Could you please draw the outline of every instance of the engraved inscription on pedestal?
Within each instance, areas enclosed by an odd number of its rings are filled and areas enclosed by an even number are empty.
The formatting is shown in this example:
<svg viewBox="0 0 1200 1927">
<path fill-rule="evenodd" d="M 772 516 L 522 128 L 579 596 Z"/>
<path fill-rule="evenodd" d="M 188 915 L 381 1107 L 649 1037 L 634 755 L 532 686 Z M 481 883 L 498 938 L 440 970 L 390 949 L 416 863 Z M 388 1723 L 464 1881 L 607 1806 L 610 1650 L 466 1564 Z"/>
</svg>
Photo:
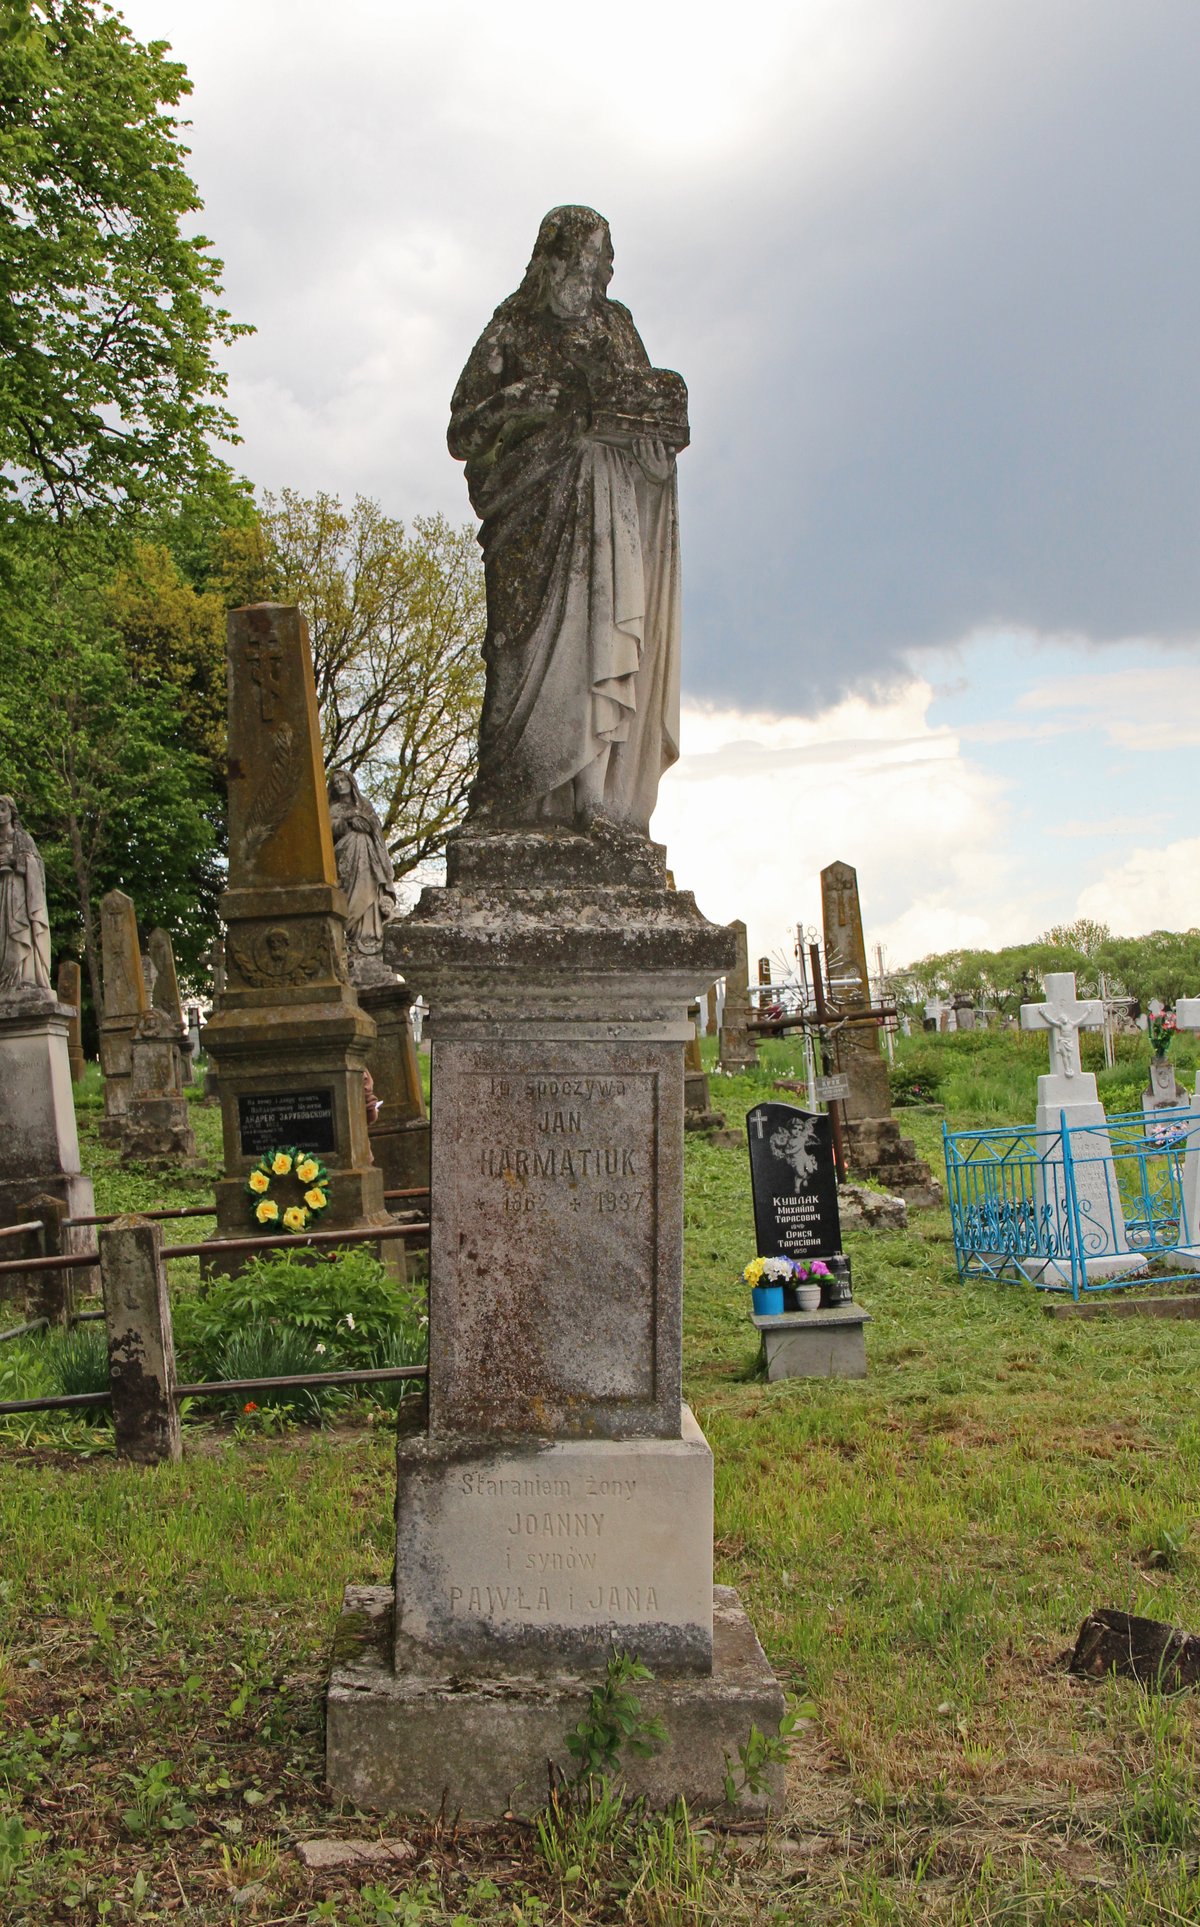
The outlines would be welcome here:
<svg viewBox="0 0 1200 1927">
<path fill-rule="evenodd" d="M 660 1663 L 705 1670 L 711 1661 L 711 1455 L 694 1419 L 685 1409 L 682 1439 L 566 1444 L 506 1453 L 492 1449 L 466 1455 L 402 1443 L 399 1456 L 397 1658 L 404 1665 L 416 1651 L 553 1665 L 573 1656 L 592 1659 L 614 1642 Z"/>
<path fill-rule="evenodd" d="M 678 1433 L 678 1387 L 660 1382 L 660 1322 L 679 1313 L 663 1300 L 659 1282 L 673 1274 L 662 1262 L 664 1164 L 661 1148 L 665 1088 L 674 1114 L 681 1103 L 679 1063 L 656 1046 L 628 1049 L 529 1044 L 523 1052 L 499 1045 L 442 1045 L 434 1117 L 434 1186 L 443 1188 L 443 1238 L 433 1253 L 434 1353 L 431 1359 L 431 1429 L 558 1434 Z"/>
<path fill-rule="evenodd" d="M 294 1144 L 302 1150 L 329 1153 L 336 1151 L 336 1138 L 333 1091 L 323 1090 L 277 1093 L 239 1093 L 237 1100 L 240 1147 L 243 1156 L 260 1156 L 269 1151 Z"/>
</svg>

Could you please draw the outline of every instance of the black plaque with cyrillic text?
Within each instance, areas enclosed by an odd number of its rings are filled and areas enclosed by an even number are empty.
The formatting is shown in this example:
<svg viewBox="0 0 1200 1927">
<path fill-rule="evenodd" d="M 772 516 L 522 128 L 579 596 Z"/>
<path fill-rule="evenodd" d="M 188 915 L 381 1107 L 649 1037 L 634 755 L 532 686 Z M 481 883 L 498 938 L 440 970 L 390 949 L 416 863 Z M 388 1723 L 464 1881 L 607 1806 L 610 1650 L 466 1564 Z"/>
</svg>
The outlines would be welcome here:
<svg viewBox="0 0 1200 1927">
<path fill-rule="evenodd" d="M 255 1157 L 278 1148 L 294 1146 L 308 1152 L 331 1153 L 337 1149 L 332 1089 L 280 1093 L 242 1093 L 237 1098 L 241 1155 Z"/>
<path fill-rule="evenodd" d="M 781 1103 L 769 1102 L 755 1106 L 746 1114 L 757 1247 L 759 1256 L 786 1256 L 797 1260 L 828 1256 L 841 1252 L 836 1173 L 829 1116 Z"/>
</svg>

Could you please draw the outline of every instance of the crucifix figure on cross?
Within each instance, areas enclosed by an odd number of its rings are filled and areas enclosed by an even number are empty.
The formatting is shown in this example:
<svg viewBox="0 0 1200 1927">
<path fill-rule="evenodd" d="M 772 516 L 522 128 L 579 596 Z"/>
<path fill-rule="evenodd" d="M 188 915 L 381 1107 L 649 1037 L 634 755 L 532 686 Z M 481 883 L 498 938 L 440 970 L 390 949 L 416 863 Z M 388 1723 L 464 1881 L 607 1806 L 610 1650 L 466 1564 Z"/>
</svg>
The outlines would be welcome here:
<svg viewBox="0 0 1200 1927">
<path fill-rule="evenodd" d="M 1104 1021 L 1104 1004 L 1100 999 L 1077 999 L 1074 973 L 1051 973 L 1044 978 L 1046 1001 L 1042 1004 L 1021 1005 L 1020 1026 L 1025 1030 L 1048 1029 L 1051 1033 L 1050 1070 L 1068 1079 L 1081 1075 L 1079 1033 L 1082 1028 L 1100 1028 Z"/>
</svg>

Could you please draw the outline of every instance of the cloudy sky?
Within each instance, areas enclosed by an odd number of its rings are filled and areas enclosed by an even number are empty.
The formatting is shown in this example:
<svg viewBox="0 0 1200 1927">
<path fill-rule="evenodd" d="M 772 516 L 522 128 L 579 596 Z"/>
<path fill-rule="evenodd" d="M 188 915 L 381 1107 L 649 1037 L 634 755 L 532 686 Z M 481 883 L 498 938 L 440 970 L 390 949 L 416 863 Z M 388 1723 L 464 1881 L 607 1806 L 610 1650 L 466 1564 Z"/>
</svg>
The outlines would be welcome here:
<svg viewBox="0 0 1200 1927">
<path fill-rule="evenodd" d="M 121 10 L 138 37 L 168 39 L 193 76 L 191 158 L 234 313 L 259 331 L 229 352 L 230 398 L 245 431 L 239 461 L 256 485 L 370 494 L 402 518 L 434 508 L 466 521 L 466 489 L 444 443 L 449 392 L 492 307 L 519 282 L 540 217 L 554 203 L 583 200 L 610 217 L 618 262 L 612 292 L 631 306 L 653 361 L 681 369 L 690 388 L 693 444 L 680 463 L 685 575 L 684 758 L 664 782 L 654 829 L 709 915 L 748 921 L 752 953 L 787 954 L 795 924 L 818 915 L 818 869 L 838 857 L 858 866 L 868 935 L 897 962 L 958 942 L 1001 944 L 1086 912 L 1128 932 L 1200 923 L 1200 828 L 1194 819 L 1200 704 L 1200 7 L 1194 0 L 758 0 L 739 10 L 612 0 L 600 11 L 544 0 L 128 0 Z"/>
</svg>

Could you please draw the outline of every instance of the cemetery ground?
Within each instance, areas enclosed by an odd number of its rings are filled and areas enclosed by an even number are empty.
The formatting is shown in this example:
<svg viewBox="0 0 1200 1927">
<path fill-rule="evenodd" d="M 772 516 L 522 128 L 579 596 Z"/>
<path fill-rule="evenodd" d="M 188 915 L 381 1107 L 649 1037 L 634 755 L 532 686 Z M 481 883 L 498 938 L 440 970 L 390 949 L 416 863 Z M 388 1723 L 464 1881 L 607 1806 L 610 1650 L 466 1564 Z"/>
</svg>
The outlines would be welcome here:
<svg viewBox="0 0 1200 1927">
<path fill-rule="evenodd" d="M 343 1403 L 318 1427 L 267 1410 L 187 1417 L 183 1464 L 142 1471 L 112 1462 L 106 1426 L 53 1418 L 4 1422 L 0 1449 L 0 1917 L 11 1927 L 47 1922 L 496 1922 L 692 1922 L 1178 1923 L 1200 1919 L 1200 1726 L 1195 1695 L 1155 1696 L 1127 1682 L 1078 1682 L 1061 1663 L 1086 1613 L 1109 1604 L 1200 1631 L 1200 1323 L 1048 1318 L 1032 1290 L 957 1281 L 945 1211 L 915 1213 L 909 1232 L 850 1234 L 856 1293 L 871 1311 L 866 1381 L 762 1381 L 739 1270 L 753 1252 L 745 1155 L 688 1140 L 684 1386 L 716 1454 L 717 1579 L 737 1586 L 778 1675 L 812 1715 L 794 1745 L 786 1810 L 766 1833 L 714 1831 L 700 1814 L 619 1825 L 603 1805 L 545 1826 L 464 1831 L 449 1813 L 424 1826 L 382 1822 L 333 1808 L 321 1792 L 321 1697 L 334 1619 L 346 1579 L 386 1581 L 392 1556 L 393 1415 L 367 1399 Z M 1028 1122 L 1044 1041 L 979 1032 L 904 1045 L 897 1078 L 946 1103 L 951 1123 Z M 212 1171 L 175 1183 L 117 1168 L 80 1114 L 100 1211 L 204 1198 Z M 734 1122 L 801 1058 L 788 1042 L 764 1047 L 759 1075 L 714 1082 L 714 1099 Z M 310 1873 L 295 1852 L 305 1839 L 380 1839 L 399 1844 L 392 1862 Z M 922 1154 L 940 1167 L 940 1109 L 901 1113 Z M 0 1346 L 0 1396 L 14 1397 L 37 1346 Z M 1100 1079 L 1106 1097 L 1141 1088 L 1144 1065 L 1125 1061 Z M 192 1106 L 200 1143 L 215 1166 L 215 1113 Z M 171 1269 L 179 1306 L 195 1289 L 185 1262 Z"/>
</svg>

